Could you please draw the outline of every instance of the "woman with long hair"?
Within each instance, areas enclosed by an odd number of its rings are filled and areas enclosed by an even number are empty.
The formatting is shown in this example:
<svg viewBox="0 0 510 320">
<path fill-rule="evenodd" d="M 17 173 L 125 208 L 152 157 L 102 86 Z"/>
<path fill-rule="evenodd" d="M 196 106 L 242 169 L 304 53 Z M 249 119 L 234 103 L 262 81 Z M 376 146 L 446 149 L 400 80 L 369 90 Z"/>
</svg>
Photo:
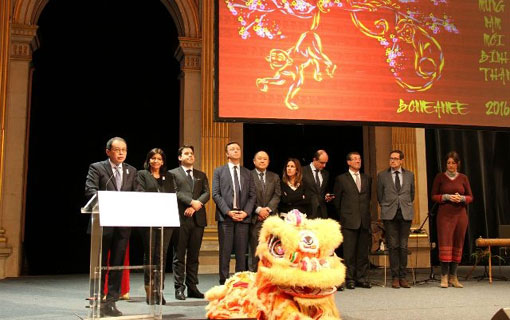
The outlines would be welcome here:
<svg viewBox="0 0 510 320">
<path fill-rule="evenodd" d="M 446 171 L 438 174 L 434 180 L 431 193 L 433 201 L 439 203 L 439 207 L 437 217 L 437 228 L 439 248 L 439 258 L 441 265 L 441 287 L 446 288 L 450 285 L 456 288 L 461 288 L 464 286 L 458 281 L 457 272 L 457 266 L 461 261 L 465 235 L 468 223 L 468 217 L 466 208 L 468 204 L 472 202 L 473 198 L 469 181 L 466 175 L 458 172 L 460 168 L 460 158 L 457 152 L 451 151 L 445 156 L 446 164 Z"/>
<path fill-rule="evenodd" d="M 310 213 L 310 193 L 302 178 L 302 168 L 299 160 L 294 158 L 289 158 L 286 162 L 283 170 L 281 184 L 281 199 L 279 207 L 279 213 L 286 213 L 294 209 L 296 209 L 303 213 Z"/>
</svg>

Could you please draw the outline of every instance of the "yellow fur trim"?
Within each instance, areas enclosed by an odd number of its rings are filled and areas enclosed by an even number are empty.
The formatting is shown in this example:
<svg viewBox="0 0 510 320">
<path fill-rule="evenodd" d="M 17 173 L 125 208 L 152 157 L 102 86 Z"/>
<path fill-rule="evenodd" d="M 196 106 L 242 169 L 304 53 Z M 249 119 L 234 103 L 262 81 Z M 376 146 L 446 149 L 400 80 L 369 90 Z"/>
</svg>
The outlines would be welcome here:
<svg viewBox="0 0 510 320">
<path fill-rule="evenodd" d="M 290 212 L 290 219 L 283 220 L 278 217 L 269 217 L 264 223 L 259 236 L 259 243 L 256 253 L 260 259 L 258 273 L 245 272 L 237 273 L 227 280 L 226 285 L 213 287 L 205 295 L 210 302 L 206 309 L 208 318 L 213 319 L 242 318 L 251 318 L 273 320 L 324 320 L 339 319 L 339 313 L 334 302 L 334 287 L 343 283 L 345 275 L 345 267 L 334 251 L 343 241 L 338 222 L 328 219 L 308 220 L 298 212 Z"/>
</svg>

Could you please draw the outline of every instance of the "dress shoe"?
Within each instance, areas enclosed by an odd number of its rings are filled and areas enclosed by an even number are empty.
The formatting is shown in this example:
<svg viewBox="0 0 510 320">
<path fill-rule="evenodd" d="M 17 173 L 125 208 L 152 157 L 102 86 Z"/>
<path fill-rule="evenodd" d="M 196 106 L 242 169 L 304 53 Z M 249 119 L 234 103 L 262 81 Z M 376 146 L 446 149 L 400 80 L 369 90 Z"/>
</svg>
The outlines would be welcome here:
<svg viewBox="0 0 510 320">
<path fill-rule="evenodd" d="M 197 298 L 202 299 L 204 298 L 204 294 L 199 291 L 198 288 L 190 288 L 188 287 L 187 293 L 189 298 Z"/>
<path fill-rule="evenodd" d="M 175 298 L 178 300 L 185 300 L 186 298 L 184 294 L 183 289 L 177 289 L 175 292 Z"/>
<path fill-rule="evenodd" d="M 372 287 L 370 282 L 366 281 L 361 281 L 363 282 L 356 282 L 356 286 L 358 287 L 370 289 Z"/>
<path fill-rule="evenodd" d="M 405 288 L 409 288 L 411 287 L 406 279 L 400 279 L 399 281 L 400 287 Z"/>
<path fill-rule="evenodd" d="M 392 288 L 399 289 L 400 287 L 400 282 L 398 278 L 393 278 L 392 283 Z"/>
<path fill-rule="evenodd" d="M 186 296 L 184 294 L 184 290 L 182 289 L 178 289 L 176 290 L 175 291 L 175 299 L 180 300 L 186 300 Z"/>
<path fill-rule="evenodd" d="M 123 315 L 116 307 L 115 302 L 109 302 L 102 304 L 100 310 L 100 317 L 118 317 Z"/>
<path fill-rule="evenodd" d="M 337 291 L 344 291 L 345 289 L 345 285 L 343 284 L 337 287 Z"/>
<path fill-rule="evenodd" d="M 347 281 L 346 288 L 349 289 L 355 289 L 355 282 L 353 281 L 349 281 L 348 283 Z"/>
</svg>

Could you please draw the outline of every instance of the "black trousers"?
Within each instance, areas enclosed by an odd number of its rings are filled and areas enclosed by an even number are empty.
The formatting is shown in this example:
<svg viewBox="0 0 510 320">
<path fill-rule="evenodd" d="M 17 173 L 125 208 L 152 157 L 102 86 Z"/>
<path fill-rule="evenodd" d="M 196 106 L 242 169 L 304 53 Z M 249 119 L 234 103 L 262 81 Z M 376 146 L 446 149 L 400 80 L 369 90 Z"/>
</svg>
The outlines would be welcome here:
<svg viewBox="0 0 510 320">
<path fill-rule="evenodd" d="M 167 252 L 173 233 L 176 228 L 166 227 L 163 231 L 163 239 L 161 239 L 161 228 L 157 227 L 152 227 L 154 228 L 143 228 L 142 233 L 143 235 L 144 257 L 143 261 L 145 266 L 152 266 L 150 267 L 146 267 L 144 273 L 144 284 L 147 286 L 154 285 L 158 286 L 161 280 L 163 283 L 162 288 L 164 288 L 165 272 L 167 257 Z M 163 265 L 162 280 L 161 277 L 161 273 L 159 272 L 161 264 L 161 257 L 163 258 Z M 163 251 L 161 256 L 161 242 L 163 245 Z M 152 229 L 152 232 L 149 231 Z"/>
<path fill-rule="evenodd" d="M 123 266 L 125 254 L 131 231 L 131 228 L 127 227 L 108 227 L 103 229 L 102 246 L 102 266 L 106 266 L 107 264 L 112 267 Z M 119 300 L 122 272 L 122 270 L 108 270 L 108 291 L 106 299 L 106 302 L 111 302 Z M 101 296 L 104 296 L 105 281 L 106 273 L 107 273 L 104 269 L 101 274 Z M 108 262 L 108 251 L 111 254 Z"/>
<path fill-rule="evenodd" d="M 399 208 L 393 220 L 383 220 L 386 233 L 387 244 L 389 252 L 390 266 L 392 277 L 402 279 L 406 278 L 406 272 L 408 256 L 408 240 L 410 232 L 411 220 L 404 220 L 400 208 Z"/>
<path fill-rule="evenodd" d="M 248 240 L 249 224 L 240 222 L 228 221 L 219 222 L 218 223 L 219 249 L 219 273 L 220 283 L 224 282 L 225 280 L 229 278 L 229 271 L 230 257 L 233 249 L 234 249 L 236 262 L 235 267 L 235 272 L 246 271 L 246 256 L 248 245 Z"/>
<path fill-rule="evenodd" d="M 174 283 L 175 289 L 184 289 L 184 284 L 189 288 L 196 288 L 199 282 L 198 280 L 199 254 L 204 231 L 204 227 L 199 226 L 192 219 L 181 224 L 179 231 L 179 235 L 176 253 L 174 256 L 174 263 L 173 267 L 174 277 Z"/>
<path fill-rule="evenodd" d="M 370 242 L 371 244 L 369 229 L 360 228 L 356 229 L 352 229 L 342 228 L 342 233 L 344 238 L 343 245 L 344 260 L 347 267 L 346 278 L 346 282 L 352 281 L 363 282 L 369 281 L 368 280 L 369 258 L 368 258 Z"/>
</svg>

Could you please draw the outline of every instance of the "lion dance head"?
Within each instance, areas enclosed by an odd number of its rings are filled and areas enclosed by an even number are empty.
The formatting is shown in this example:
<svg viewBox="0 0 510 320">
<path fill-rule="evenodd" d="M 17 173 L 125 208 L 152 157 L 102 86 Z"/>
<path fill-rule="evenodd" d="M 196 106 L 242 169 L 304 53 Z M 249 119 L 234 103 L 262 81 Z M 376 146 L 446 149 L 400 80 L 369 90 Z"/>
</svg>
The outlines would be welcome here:
<svg viewBox="0 0 510 320">
<path fill-rule="evenodd" d="M 210 301 L 207 307 L 207 317 L 221 319 L 237 317 L 241 318 L 274 319 L 339 319 L 339 313 L 334 302 L 335 289 L 344 282 L 345 267 L 334 251 L 342 242 L 340 226 L 336 221 L 329 219 L 307 219 L 306 215 L 294 210 L 284 215 L 284 219 L 274 216 L 268 218 L 264 223 L 259 236 L 259 243 L 256 253 L 260 260 L 257 273 L 247 272 L 237 273 L 227 280 L 226 285 L 214 287 L 206 293 L 206 298 Z"/>
</svg>

